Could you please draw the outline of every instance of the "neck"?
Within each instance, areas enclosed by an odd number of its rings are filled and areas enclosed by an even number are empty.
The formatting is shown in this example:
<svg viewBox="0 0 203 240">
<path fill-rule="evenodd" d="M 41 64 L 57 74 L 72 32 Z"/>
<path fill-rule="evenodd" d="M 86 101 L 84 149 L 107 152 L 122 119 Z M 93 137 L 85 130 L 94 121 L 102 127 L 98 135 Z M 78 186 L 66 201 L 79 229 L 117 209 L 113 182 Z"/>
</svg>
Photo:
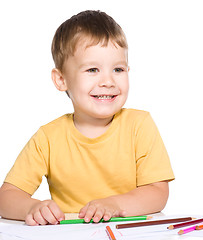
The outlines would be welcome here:
<svg viewBox="0 0 203 240">
<path fill-rule="evenodd" d="M 114 116 L 111 116 L 107 118 L 93 118 L 88 116 L 84 117 L 77 115 L 77 113 L 74 113 L 74 117 L 73 118 L 75 127 L 85 136 L 90 138 L 94 138 L 98 137 L 104 133 L 109 127 L 112 121 L 113 117 Z"/>
</svg>

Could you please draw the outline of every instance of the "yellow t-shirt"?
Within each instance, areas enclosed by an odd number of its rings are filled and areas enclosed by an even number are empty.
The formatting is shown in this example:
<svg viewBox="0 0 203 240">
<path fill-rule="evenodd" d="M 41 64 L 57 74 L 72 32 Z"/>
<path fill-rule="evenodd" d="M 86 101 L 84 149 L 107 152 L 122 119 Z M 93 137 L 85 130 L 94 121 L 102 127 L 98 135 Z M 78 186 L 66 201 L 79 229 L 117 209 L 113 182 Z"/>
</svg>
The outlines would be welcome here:
<svg viewBox="0 0 203 240">
<path fill-rule="evenodd" d="M 148 112 L 131 109 L 123 109 L 115 115 L 110 126 L 106 132 L 100 136 L 92 139 L 84 136 L 75 128 L 73 120 L 73 114 L 67 114 L 57 119 L 46 125 L 42 126 L 26 145 L 18 157 L 14 165 L 6 177 L 5 181 L 14 185 L 32 195 L 36 190 L 40 184 L 43 176 L 47 177 L 50 191 L 52 198 L 64 212 L 78 212 L 85 204 L 94 199 L 103 198 L 112 195 L 125 193 L 139 186 L 165 180 L 171 181 L 174 177 L 173 173 L 167 153 L 157 128 Z"/>
</svg>

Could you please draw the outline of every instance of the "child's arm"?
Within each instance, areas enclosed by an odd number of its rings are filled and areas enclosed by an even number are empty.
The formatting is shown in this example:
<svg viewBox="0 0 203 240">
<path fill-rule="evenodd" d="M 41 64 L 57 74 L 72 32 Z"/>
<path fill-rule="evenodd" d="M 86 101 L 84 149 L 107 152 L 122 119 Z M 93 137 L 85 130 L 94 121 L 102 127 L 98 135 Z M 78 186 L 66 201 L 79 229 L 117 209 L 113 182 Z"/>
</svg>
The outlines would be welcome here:
<svg viewBox="0 0 203 240">
<path fill-rule="evenodd" d="M 108 220 L 112 217 L 123 216 L 132 216 L 148 214 L 158 212 L 162 210 L 165 206 L 167 201 L 169 192 L 168 187 L 168 182 L 159 182 L 139 187 L 125 194 L 117 195 L 102 199 L 94 200 L 90 202 L 80 210 L 79 218 L 84 218 L 86 222 L 89 222 L 92 217 L 94 222 L 98 222 L 102 217 L 104 220 Z"/>
<path fill-rule="evenodd" d="M 31 225 L 44 225 L 49 223 L 53 224 L 57 224 L 61 220 L 65 218 L 64 214 L 57 205 L 54 201 L 50 200 L 41 201 L 36 199 L 31 198 L 31 195 L 18 188 L 13 185 L 8 183 L 4 183 L 0 189 L 0 216 L 11 219 L 21 220 L 25 220 L 26 224 Z"/>
</svg>

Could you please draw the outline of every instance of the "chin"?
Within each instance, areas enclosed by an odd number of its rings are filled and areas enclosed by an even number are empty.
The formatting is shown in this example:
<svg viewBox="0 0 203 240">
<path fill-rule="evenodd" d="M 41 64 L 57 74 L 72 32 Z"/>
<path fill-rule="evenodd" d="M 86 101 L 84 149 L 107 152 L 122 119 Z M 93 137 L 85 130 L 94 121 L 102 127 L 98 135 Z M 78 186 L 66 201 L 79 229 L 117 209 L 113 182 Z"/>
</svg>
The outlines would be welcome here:
<svg viewBox="0 0 203 240">
<path fill-rule="evenodd" d="M 104 112 L 106 111 L 102 112 L 101 111 L 99 112 L 94 114 L 94 117 L 97 118 L 104 119 L 112 117 L 119 111 L 120 111 L 120 109 L 116 111 L 114 111 Z"/>
</svg>

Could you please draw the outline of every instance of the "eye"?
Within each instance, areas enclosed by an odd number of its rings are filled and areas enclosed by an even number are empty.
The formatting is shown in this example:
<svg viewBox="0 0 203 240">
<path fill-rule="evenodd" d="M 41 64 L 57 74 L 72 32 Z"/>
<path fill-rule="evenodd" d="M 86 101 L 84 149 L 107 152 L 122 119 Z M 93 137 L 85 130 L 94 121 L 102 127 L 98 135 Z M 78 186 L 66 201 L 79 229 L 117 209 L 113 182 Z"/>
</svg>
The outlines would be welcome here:
<svg viewBox="0 0 203 240">
<path fill-rule="evenodd" d="M 125 71 L 121 68 L 115 68 L 113 71 L 117 73 Z"/>
<path fill-rule="evenodd" d="M 95 73 L 99 71 L 97 68 L 91 68 L 86 71 L 90 73 Z"/>
</svg>

